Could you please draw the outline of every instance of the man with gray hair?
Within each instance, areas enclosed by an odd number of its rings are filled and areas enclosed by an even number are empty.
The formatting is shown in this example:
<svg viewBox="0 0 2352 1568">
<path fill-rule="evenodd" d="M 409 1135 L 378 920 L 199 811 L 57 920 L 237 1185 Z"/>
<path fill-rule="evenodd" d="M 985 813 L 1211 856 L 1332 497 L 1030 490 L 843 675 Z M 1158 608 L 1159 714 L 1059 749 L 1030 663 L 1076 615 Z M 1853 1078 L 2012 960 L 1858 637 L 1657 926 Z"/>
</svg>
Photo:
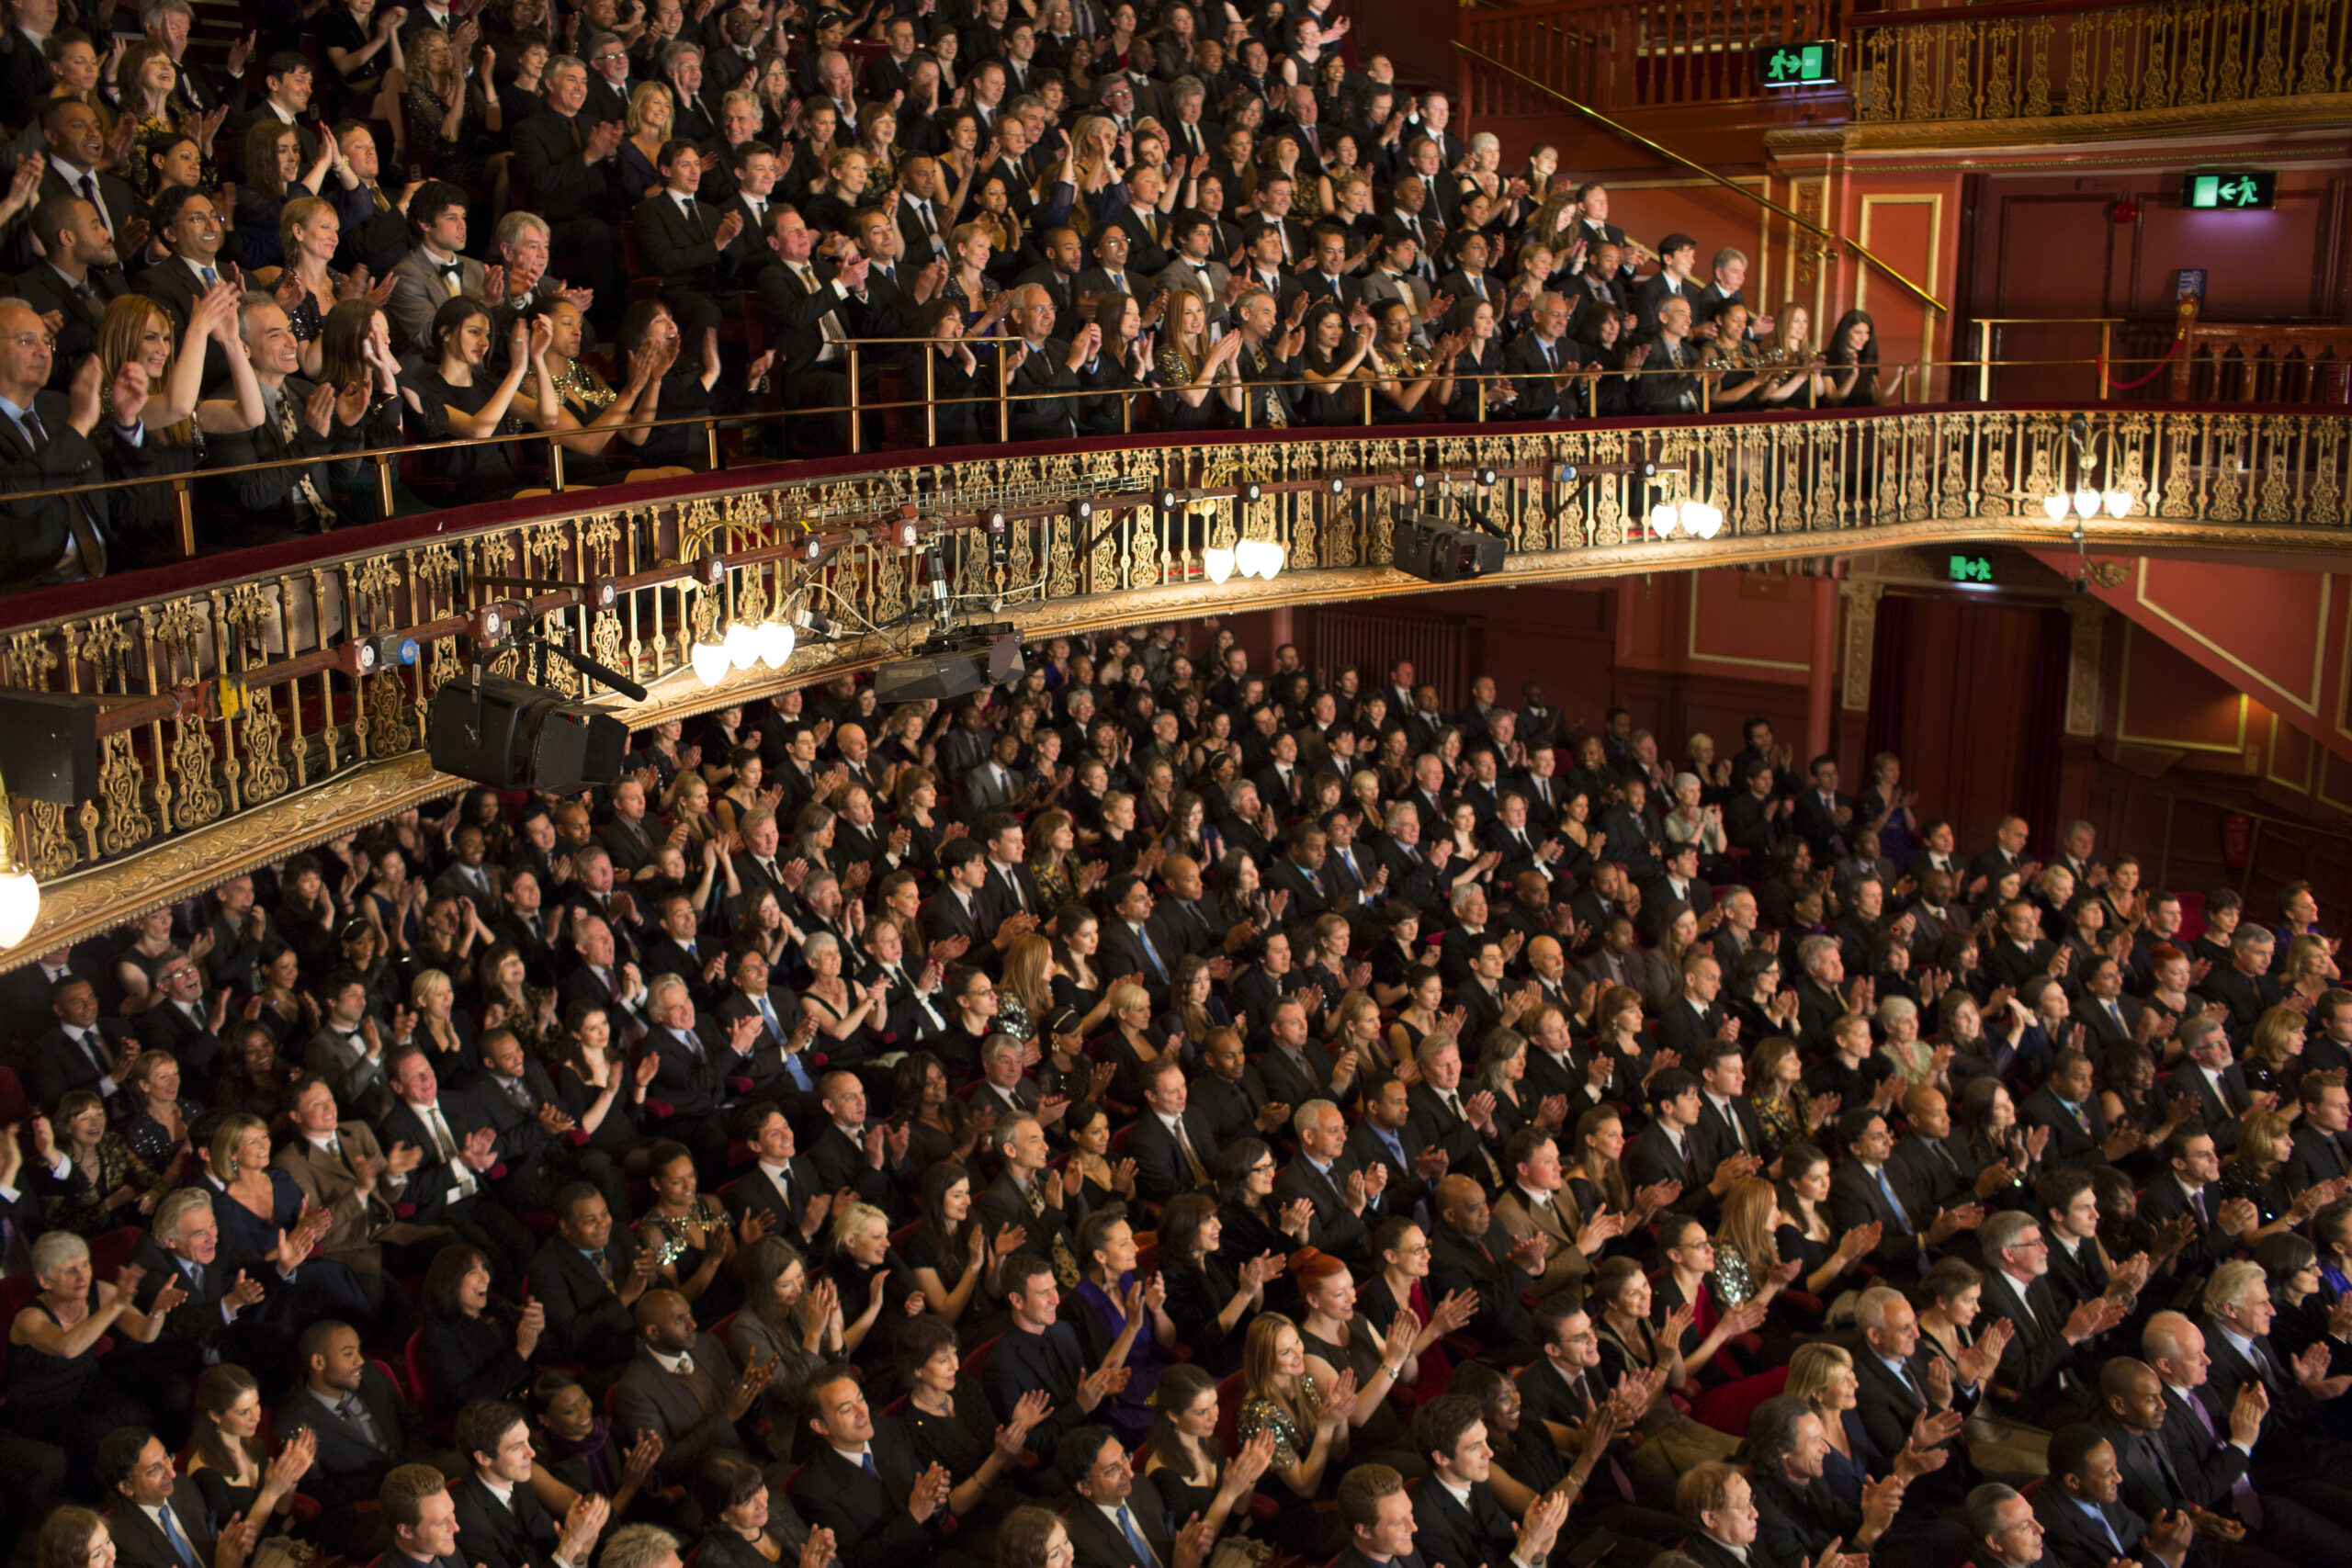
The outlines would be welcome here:
<svg viewBox="0 0 2352 1568">
<path fill-rule="evenodd" d="M 2004 1483 L 1988 1483 L 1973 1489 L 1964 1502 L 1964 1517 L 1973 1545 L 1984 1548 L 1981 1558 L 2002 1568 L 2037 1568 L 2043 1561 L 2043 1529 L 2030 1505 L 2017 1490 Z"/>
<path fill-rule="evenodd" d="M 1710 325 L 1728 306 L 1738 305 L 1750 310 L 1748 335 L 1752 338 L 1767 337 L 1774 329 L 1774 318 L 1756 311 L 1745 299 L 1742 290 L 1750 265 L 1747 254 L 1733 246 L 1718 249 L 1712 259 L 1712 279 L 1708 286 L 1692 296 L 1694 321 L 1700 325 Z"/>
<path fill-rule="evenodd" d="M 1292 1116 L 1300 1153 L 1277 1176 L 1275 1203 L 1282 1208 L 1303 1200 L 1314 1207 L 1307 1240 L 1317 1248 L 1362 1263 L 1370 1261 L 1364 1249 L 1369 1228 L 1382 1218 L 1381 1195 L 1385 1187 L 1386 1167 L 1376 1161 L 1368 1163 L 1347 1150 L 1348 1126 L 1338 1106 L 1329 1099 L 1315 1098 L 1298 1104 Z"/>
<path fill-rule="evenodd" d="M 2142 1355 L 2161 1381 L 2165 1410 L 2161 1436 L 2187 1495 L 2199 1505 L 2233 1514 L 2251 1528 L 2268 1531 L 2274 1517 L 2291 1529 L 2299 1518 L 2291 1508 L 2282 1515 L 2274 1506 L 2283 1497 L 2335 1519 L 2352 1519 L 2352 1489 L 2323 1477 L 2299 1435 L 2285 1420 L 2268 1421 L 2274 1406 L 2268 1389 L 2259 1379 L 2245 1382 L 2225 1401 L 2212 1385 L 2211 1338 L 2187 1315 L 2167 1310 L 2152 1315 L 2141 1335 Z"/>
<path fill-rule="evenodd" d="M 639 1523 L 623 1526 L 611 1533 L 597 1562 L 597 1568 L 681 1568 L 680 1538 L 658 1525 Z"/>
<path fill-rule="evenodd" d="M 1882 1284 L 1861 1292 L 1854 1315 L 1864 1340 L 1852 1351 L 1859 1410 L 1873 1443 L 1892 1443 L 1882 1451 L 1897 1454 L 1918 1439 L 1921 1448 L 1943 1450 L 1948 1461 L 1917 1480 L 1913 1491 L 1940 1507 L 1957 1503 L 1978 1477 L 1959 1431 L 1965 1413 L 1954 1407 L 1956 1376 L 1950 1366 L 1921 1351 L 1916 1310 L 1901 1292 Z M 1972 1346 L 1973 1361 L 1957 1375 L 1977 1383 L 1997 1363 L 1998 1346 L 1987 1352 Z"/>
<path fill-rule="evenodd" d="M 117 1375 L 141 1391 L 167 1442 L 175 1447 L 186 1436 L 195 1382 L 208 1366 L 232 1361 L 279 1386 L 293 1373 L 291 1333 L 263 1322 L 255 1311 L 266 1293 L 266 1281 L 220 1256 L 220 1225 L 209 1188 L 196 1186 L 171 1192 L 158 1204 L 147 1234 L 133 1247 L 130 1262 L 144 1271 L 133 1301 L 141 1312 L 163 1314 L 164 1327 L 151 1342 L 119 1339 L 114 1356 Z"/>
<path fill-rule="evenodd" d="M 1984 1269 L 1982 1300 L 1987 1314 L 2007 1323 L 2015 1332 L 2000 1359 L 1999 1381 L 2016 1391 L 2019 1416 L 2035 1424 L 2053 1427 L 2082 1418 L 2092 1406 L 2092 1389 L 2076 1347 L 2122 1322 L 2127 1307 L 2103 1295 L 2082 1302 L 2070 1313 L 2062 1312 L 2048 1280 L 2048 1250 L 2040 1221 L 2028 1212 L 2002 1209 L 1984 1220 L 1977 1231 Z"/>
</svg>

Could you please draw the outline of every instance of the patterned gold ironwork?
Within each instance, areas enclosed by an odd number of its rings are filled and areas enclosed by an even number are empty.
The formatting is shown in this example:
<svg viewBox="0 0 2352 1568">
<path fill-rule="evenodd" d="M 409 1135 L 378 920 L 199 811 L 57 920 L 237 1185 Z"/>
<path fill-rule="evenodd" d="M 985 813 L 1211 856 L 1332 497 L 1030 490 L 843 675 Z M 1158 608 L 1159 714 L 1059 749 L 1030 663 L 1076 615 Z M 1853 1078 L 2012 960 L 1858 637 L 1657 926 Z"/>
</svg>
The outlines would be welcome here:
<svg viewBox="0 0 2352 1568">
<path fill-rule="evenodd" d="M 81 859 L 66 820 L 67 807 L 54 803 L 33 801 L 26 803 L 25 830 L 20 839 L 26 867 L 41 882 L 51 882 L 73 869 Z"/>
<path fill-rule="evenodd" d="M 98 776 L 100 797 L 104 803 L 104 828 L 99 840 L 101 852 L 110 856 L 121 854 L 147 841 L 155 832 L 155 824 L 145 809 L 146 773 L 137 756 L 130 734 L 117 734 L 105 738 Z"/>
<path fill-rule="evenodd" d="M 224 803 L 220 790 L 213 784 L 214 743 L 209 730 L 201 723 L 175 722 L 176 732 L 171 754 L 177 804 L 175 826 L 182 829 L 201 826 L 220 815 Z"/>
</svg>

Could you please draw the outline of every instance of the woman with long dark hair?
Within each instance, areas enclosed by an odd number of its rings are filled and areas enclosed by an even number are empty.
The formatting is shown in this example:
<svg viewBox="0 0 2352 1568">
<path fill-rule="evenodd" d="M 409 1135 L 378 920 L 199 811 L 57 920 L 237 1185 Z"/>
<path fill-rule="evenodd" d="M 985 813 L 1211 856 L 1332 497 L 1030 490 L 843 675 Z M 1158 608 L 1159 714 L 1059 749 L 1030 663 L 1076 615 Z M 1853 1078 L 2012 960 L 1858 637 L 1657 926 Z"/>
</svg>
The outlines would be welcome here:
<svg viewBox="0 0 2352 1568">
<path fill-rule="evenodd" d="M 1849 310 L 1838 320 L 1827 343 L 1826 376 L 1830 387 L 1820 406 L 1835 408 L 1871 407 L 1901 400 L 1902 389 L 1911 367 L 1899 367 L 1882 386 L 1880 377 L 1880 344 L 1873 319 L 1861 310 Z"/>
<path fill-rule="evenodd" d="M 432 1376 L 435 1406 L 451 1414 L 476 1398 L 513 1400 L 526 1392 L 533 1375 L 532 1362 L 545 1330 L 544 1308 L 535 1300 L 522 1313 L 491 1292 L 491 1274 L 484 1256 L 473 1247 L 457 1243 L 440 1249 L 428 1268 L 422 1293 L 424 1353 Z"/>
</svg>

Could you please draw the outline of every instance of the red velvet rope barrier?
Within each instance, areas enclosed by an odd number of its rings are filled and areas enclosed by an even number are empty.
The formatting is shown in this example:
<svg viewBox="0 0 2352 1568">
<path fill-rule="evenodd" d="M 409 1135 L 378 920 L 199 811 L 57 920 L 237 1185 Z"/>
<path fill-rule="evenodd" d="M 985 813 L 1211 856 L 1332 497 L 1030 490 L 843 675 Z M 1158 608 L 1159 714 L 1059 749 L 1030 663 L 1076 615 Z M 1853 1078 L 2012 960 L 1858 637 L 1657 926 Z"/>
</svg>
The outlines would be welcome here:
<svg viewBox="0 0 2352 1568">
<path fill-rule="evenodd" d="M 2165 367 L 2174 356 L 2185 338 L 2185 333 L 2177 333 L 2168 345 L 2165 353 L 2146 375 L 2132 381 L 2109 381 L 2108 386 L 2110 391 L 2135 389 L 2153 380 Z M 2101 355 L 2101 367 L 2103 373 L 2106 366 L 2106 355 Z"/>
</svg>

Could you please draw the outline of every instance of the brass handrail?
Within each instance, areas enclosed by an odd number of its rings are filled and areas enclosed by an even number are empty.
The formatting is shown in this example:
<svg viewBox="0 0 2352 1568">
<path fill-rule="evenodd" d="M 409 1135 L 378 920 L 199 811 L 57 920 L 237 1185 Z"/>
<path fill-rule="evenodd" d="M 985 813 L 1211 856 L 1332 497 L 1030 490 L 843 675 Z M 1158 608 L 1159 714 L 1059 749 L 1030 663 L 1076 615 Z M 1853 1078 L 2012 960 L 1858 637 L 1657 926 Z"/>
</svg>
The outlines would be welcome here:
<svg viewBox="0 0 2352 1568">
<path fill-rule="evenodd" d="M 1947 313 L 1947 307 L 1928 291 L 1854 239 L 1834 232 L 1788 208 L 1742 186 L 1623 124 L 1610 116 L 1457 39 L 1453 46 L 1465 57 L 1510 76 L 1600 124 L 1612 133 L 1674 164 L 1695 172 L 1714 184 L 1780 216 L 1832 244 L 1848 247 L 1866 263 L 1881 270 L 1938 314 Z"/>
</svg>

